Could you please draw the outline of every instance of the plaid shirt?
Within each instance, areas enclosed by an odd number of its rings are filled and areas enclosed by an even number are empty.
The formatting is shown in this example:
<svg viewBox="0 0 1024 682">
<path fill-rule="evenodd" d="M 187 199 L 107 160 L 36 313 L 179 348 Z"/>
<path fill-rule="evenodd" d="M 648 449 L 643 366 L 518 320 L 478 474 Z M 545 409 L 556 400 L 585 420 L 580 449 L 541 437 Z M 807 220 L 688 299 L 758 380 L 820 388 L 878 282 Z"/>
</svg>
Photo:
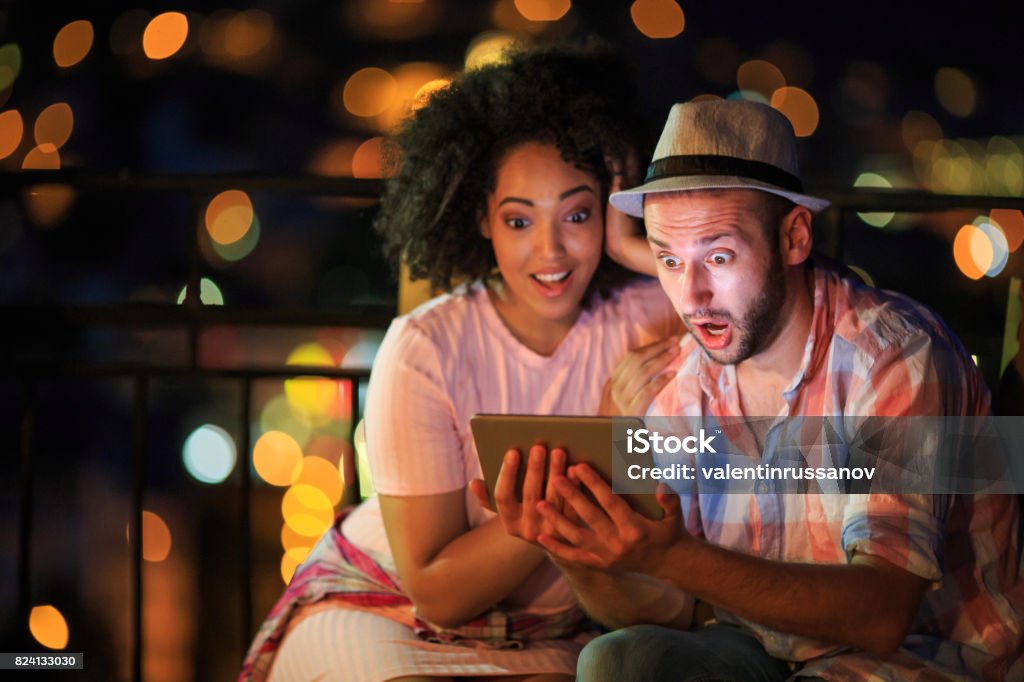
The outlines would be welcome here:
<svg viewBox="0 0 1024 682">
<path fill-rule="evenodd" d="M 682 495 L 687 530 L 717 545 L 780 562 L 846 563 L 855 551 L 876 556 L 932 582 L 909 635 L 895 654 L 882 658 L 770 629 L 717 609 L 719 620 L 741 624 L 754 632 L 771 656 L 805 663 L 798 674 L 832 680 L 908 680 L 959 679 L 1024 680 L 1024 576 L 1018 543 L 1019 508 L 1014 495 L 774 494 L 769 486 L 750 493 Z M 906 297 L 865 287 L 821 268 L 814 269 L 814 315 L 799 371 L 783 394 L 784 406 L 762 442 L 773 442 L 773 433 L 789 416 L 876 416 L 985 415 L 989 411 L 988 393 L 971 359 L 937 316 Z M 712 362 L 692 337 L 685 337 L 675 369 L 679 378 L 657 397 L 648 415 L 722 418 L 742 416 L 734 367 Z M 764 452 L 762 462 L 770 462 L 771 452 Z"/>
</svg>

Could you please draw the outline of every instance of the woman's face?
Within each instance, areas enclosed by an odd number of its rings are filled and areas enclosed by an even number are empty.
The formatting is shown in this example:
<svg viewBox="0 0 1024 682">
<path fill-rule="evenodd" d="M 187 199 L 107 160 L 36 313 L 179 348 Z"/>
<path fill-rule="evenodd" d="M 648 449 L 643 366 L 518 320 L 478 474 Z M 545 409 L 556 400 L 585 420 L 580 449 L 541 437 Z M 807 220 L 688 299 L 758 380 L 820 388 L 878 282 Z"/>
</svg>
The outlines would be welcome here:
<svg viewBox="0 0 1024 682">
<path fill-rule="evenodd" d="M 603 205 L 598 179 L 563 161 L 557 148 L 549 144 L 530 142 L 512 148 L 501 161 L 497 170 L 495 191 L 488 198 L 486 216 L 481 226 L 482 235 L 491 240 L 505 286 L 505 310 L 524 324 L 551 322 L 571 324 L 579 314 L 583 297 L 600 261 L 603 248 Z"/>
</svg>

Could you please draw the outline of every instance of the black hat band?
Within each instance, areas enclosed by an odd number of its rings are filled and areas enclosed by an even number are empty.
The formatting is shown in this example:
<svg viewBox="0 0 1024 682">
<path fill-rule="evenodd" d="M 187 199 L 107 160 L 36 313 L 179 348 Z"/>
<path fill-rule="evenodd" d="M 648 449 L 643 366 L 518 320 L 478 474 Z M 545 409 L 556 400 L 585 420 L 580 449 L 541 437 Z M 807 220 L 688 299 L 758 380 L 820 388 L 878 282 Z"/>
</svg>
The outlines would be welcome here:
<svg viewBox="0 0 1024 682">
<path fill-rule="evenodd" d="M 776 166 L 762 162 L 718 155 L 674 155 L 655 160 L 648 167 L 645 183 L 672 177 L 705 175 L 718 176 L 738 176 L 767 183 L 795 193 L 803 194 L 803 185 L 799 178 Z"/>
</svg>

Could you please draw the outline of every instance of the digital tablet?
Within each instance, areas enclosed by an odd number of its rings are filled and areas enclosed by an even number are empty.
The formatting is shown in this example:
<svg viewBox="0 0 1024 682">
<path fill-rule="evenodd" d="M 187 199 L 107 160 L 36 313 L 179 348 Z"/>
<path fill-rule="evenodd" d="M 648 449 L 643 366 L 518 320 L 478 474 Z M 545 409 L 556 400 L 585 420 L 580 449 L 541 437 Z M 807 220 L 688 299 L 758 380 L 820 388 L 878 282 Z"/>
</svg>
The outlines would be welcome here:
<svg viewBox="0 0 1024 682">
<path fill-rule="evenodd" d="M 477 414 L 471 417 L 470 424 L 490 498 L 493 504 L 495 486 L 502 464 L 505 452 L 512 448 L 518 449 L 521 455 L 516 484 L 517 495 L 520 499 L 529 450 L 533 445 L 544 444 L 549 450 L 559 447 L 566 451 L 569 464 L 586 462 L 611 484 L 614 458 L 625 451 L 625 442 L 616 443 L 612 420 L 619 425 L 618 433 L 624 434 L 626 428 L 643 429 L 643 422 L 640 418 Z M 654 496 L 656 481 L 651 481 L 648 493 L 623 495 L 632 508 L 648 518 L 659 519 L 663 513 Z M 630 462 L 642 463 L 637 455 L 630 454 Z"/>
</svg>

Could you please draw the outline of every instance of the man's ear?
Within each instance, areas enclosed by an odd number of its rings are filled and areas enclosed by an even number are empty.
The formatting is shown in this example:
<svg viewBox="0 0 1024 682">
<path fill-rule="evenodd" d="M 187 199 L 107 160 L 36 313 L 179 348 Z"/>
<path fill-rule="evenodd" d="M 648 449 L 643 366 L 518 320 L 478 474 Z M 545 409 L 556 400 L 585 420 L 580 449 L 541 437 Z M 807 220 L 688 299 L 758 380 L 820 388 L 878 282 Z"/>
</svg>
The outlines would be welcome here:
<svg viewBox="0 0 1024 682">
<path fill-rule="evenodd" d="M 813 246 L 812 215 L 809 209 L 801 205 L 797 205 L 781 219 L 781 246 L 784 265 L 798 265 L 807 260 L 811 253 Z"/>
</svg>

